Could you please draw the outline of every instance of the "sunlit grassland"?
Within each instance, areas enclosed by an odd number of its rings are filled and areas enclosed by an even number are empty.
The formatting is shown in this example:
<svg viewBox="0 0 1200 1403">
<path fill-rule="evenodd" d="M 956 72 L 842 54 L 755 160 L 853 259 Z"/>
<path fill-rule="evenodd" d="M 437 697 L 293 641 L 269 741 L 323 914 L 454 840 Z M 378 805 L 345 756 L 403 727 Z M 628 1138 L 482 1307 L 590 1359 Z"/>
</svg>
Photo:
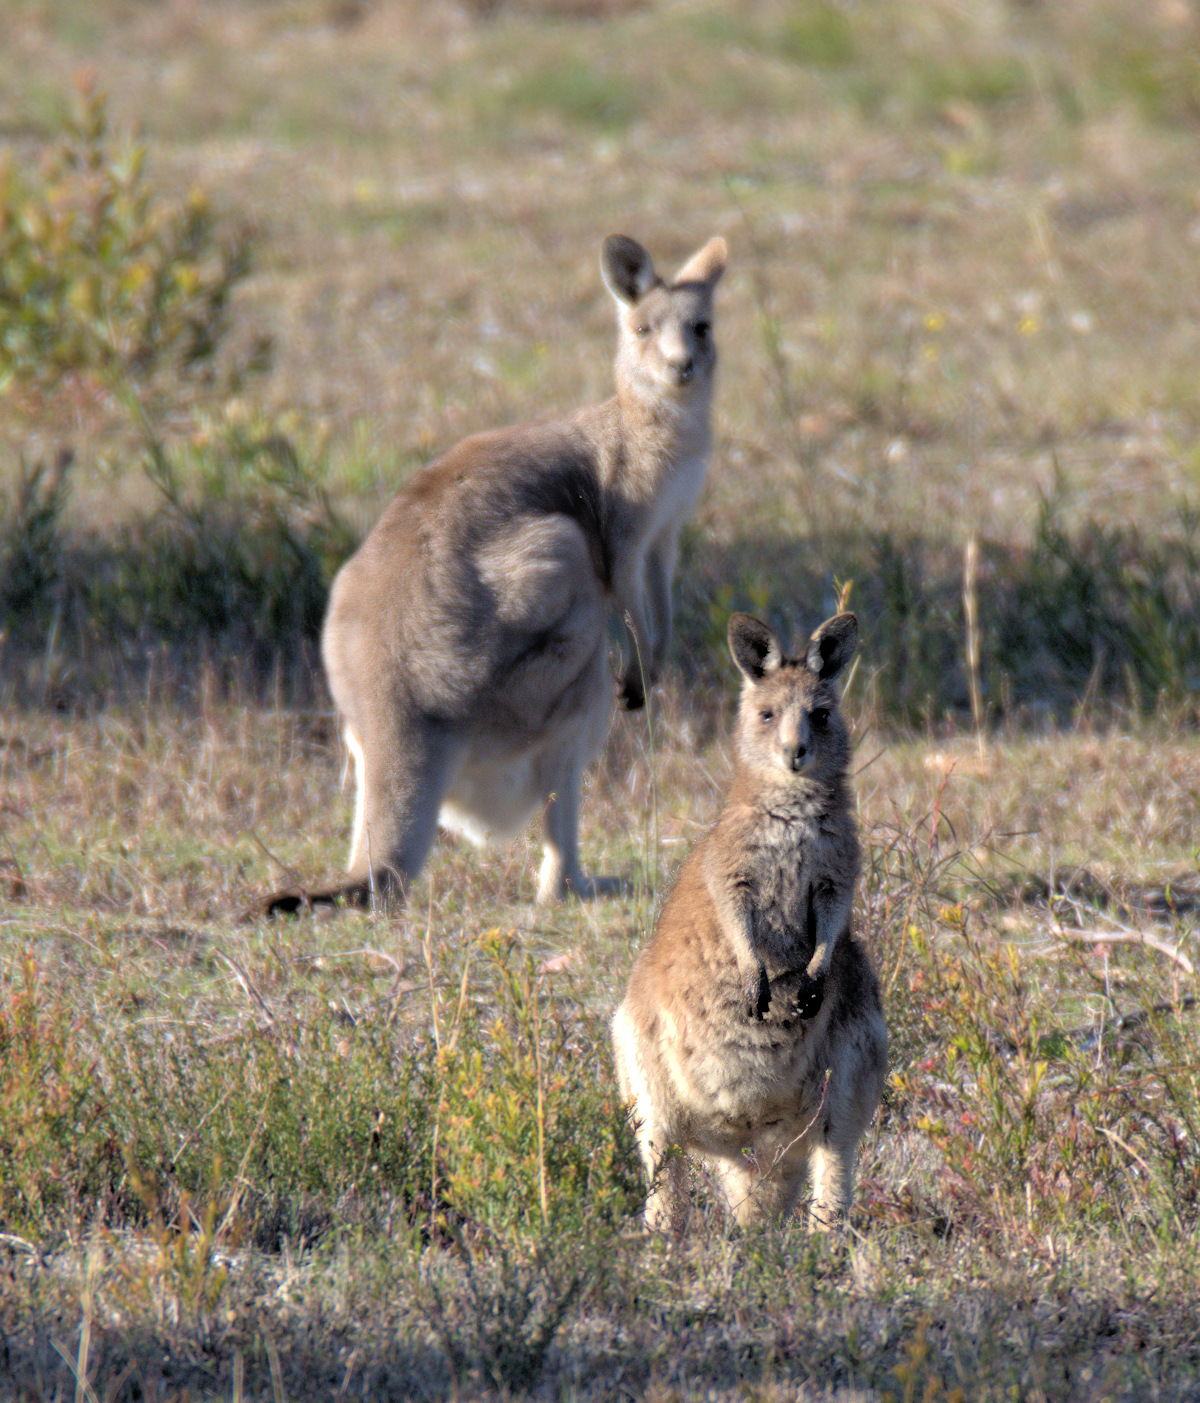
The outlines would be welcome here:
<svg viewBox="0 0 1200 1403">
<path fill-rule="evenodd" d="M 1200 750 L 1160 731 L 999 738 L 980 756 L 974 742 L 890 742 L 859 727 L 856 786 L 868 852 L 857 921 L 885 980 L 893 1047 L 893 1086 L 862 1151 L 858 1209 L 843 1244 L 807 1242 L 799 1226 L 748 1238 L 733 1237 L 705 1182 L 693 1241 L 668 1252 L 607 1218 L 636 1208 L 636 1169 L 616 1131 L 604 1023 L 663 884 L 720 801 L 724 750 L 695 740 L 704 720 L 662 702 L 652 747 L 644 718 L 623 719 L 588 793 L 583 838 L 589 868 L 629 878 L 627 898 L 541 913 L 534 908 L 535 836 L 485 857 L 443 840 L 400 917 L 350 915 L 283 925 L 236 918 L 266 875 L 330 871 L 341 855 L 349 814 L 335 741 L 323 719 L 213 705 L 188 721 L 154 708 L 85 722 L 14 716 L 4 744 L 6 1146 L 5 1229 L 14 1272 L 4 1307 L 26 1389 L 66 1369 L 48 1342 L 66 1332 L 74 1365 L 85 1327 L 97 1382 L 129 1376 L 227 1397 L 239 1366 L 257 1389 L 318 1398 L 348 1371 L 371 1397 L 492 1384 L 604 1393 L 623 1377 L 640 1394 L 745 1386 L 784 1398 L 805 1378 L 895 1394 L 907 1376 L 972 1397 L 1043 1380 L 1049 1397 L 1075 1397 L 1085 1367 L 1115 1396 L 1139 1396 L 1150 1380 L 1187 1397 L 1195 1201 L 1196 1046 L 1185 969 L 1153 950 L 1075 941 L 1142 929 L 1169 951 L 1194 954 Z M 549 1232 L 539 1228 L 536 1045 L 547 1049 L 547 1106 L 564 1151 L 617 1154 L 598 1208 L 575 1180 L 548 1180 Z M 1107 1353 L 1110 1331 L 1172 1354 Z M 524 1060 L 504 1061 L 503 1029 L 525 1030 Z M 589 1100 L 561 1086 L 565 1069 L 585 1077 Z M 1121 1034 L 1121 1016 L 1163 1008 Z M 553 1050 L 553 1026 L 570 1042 L 569 1060 Z"/>
<path fill-rule="evenodd" d="M 0 1395 L 27 1399 L 576 1397 L 1191 1399 L 1200 1383 L 1196 1224 L 1200 1193 L 1200 1049 L 1196 1029 L 1200 644 L 1197 18 L 1188 4 L 940 5 L 502 0 L 502 4 L 15 0 L 0 16 L 0 161 L 32 189 L 25 212 L 71 202 L 68 186 L 43 174 L 87 64 L 110 122 L 97 161 L 120 176 L 127 131 L 140 133 L 154 212 L 205 191 L 203 232 L 163 236 L 162 266 L 177 279 L 139 322 L 140 280 L 115 257 L 95 292 L 85 238 L 45 316 L 5 323 L 46 335 L 0 396 Z M 711 476 L 682 550 L 676 649 L 650 715 L 620 716 L 584 799 L 585 866 L 627 879 L 620 899 L 536 910 L 537 832 L 487 854 L 441 839 L 404 912 L 269 923 L 242 914 L 268 886 L 331 874 L 343 860 L 353 803 L 314 648 L 327 579 L 400 482 L 460 435 L 608 395 L 613 317 L 596 268 L 599 239 L 616 229 L 642 238 L 665 271 L 712 232 L 733 249 L 719 296 L 720 379 Z M 676 866 L 721 804 L 733 681 L 722 641 L 729 610 L 749 607 L 800 633 L 825 616 L 848 581 L 865 640 L 847 699 L 866 858 L 855 919 L 885 985 L 893 1077 L 861 1156 L 857 1205 L 846 1233 L 826 1243 L 793 1224 L 746 1237 L 731 1230 L 702 1172 L 694 1234 L 683 1244 L 645 1240 L 635 1223 L 640 1181 L 611 1077 L 604 1024 Z M 977 728 L 969 697 L 966 596 L 977 597 L 982 703 Z M 67 335 L 92 298 L 114 300 L 81 341 Z M 14 267 L 46 247 L 33 236 L 4 246 Z M 172 359 L 194 324 L 212 346 Z M 147 354 L 121 340 L 152 325 Z"/>
</svg>

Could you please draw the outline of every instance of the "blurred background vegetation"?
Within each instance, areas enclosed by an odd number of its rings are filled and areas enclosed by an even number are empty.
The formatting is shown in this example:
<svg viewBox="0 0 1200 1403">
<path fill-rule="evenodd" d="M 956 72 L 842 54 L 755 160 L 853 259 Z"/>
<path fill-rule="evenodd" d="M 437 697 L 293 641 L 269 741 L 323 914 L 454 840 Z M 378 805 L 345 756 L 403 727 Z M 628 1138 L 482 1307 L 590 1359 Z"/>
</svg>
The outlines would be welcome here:
<svg viewBox="0 0 1200 1403">
<path fill-rule="evenodd" d="M 185 692 L 198 656 L 217 660 L 229 686 L 319 696 L 314 646 L 331 575 L 406 476 L 465 432 L 569 407 L 610 392 L 611 314 L 595 268 L 599 238 L 617 228 L 645 240 L 664 267 L 717 230 L 734 248 L 719 312 L 721 379 L 711 481 L 686 541 L 675 666 L 699 704 L 720 693 L 722 620 L 732 606 L 765 608 L 785 628 L 811 627 L 849 578 L 865 631 L 866 701 L 878 721 L 928 727 L 971 721 L 966 602 L 975 599 L 979 720 L 1035 727 L 1079 714 L 1194 716 L 1200 687 L 1197 551 L 1200 295 L 1200 23 L 1188 1 L 1065 0 L 909 7 L 824 0 L 645 0 L 276 0 L 272 3 L 15 0 L 0 18 L 0 617 L 6 699 L 78 710 L 154 685 Z"/>
</svg>

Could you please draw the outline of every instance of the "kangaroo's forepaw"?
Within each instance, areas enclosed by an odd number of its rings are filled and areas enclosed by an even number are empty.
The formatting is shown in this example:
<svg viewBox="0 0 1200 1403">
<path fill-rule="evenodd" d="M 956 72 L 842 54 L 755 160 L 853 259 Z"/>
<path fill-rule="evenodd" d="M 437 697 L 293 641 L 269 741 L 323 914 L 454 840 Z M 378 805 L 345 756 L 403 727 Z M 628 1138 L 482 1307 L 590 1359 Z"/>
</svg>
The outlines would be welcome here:
<svg viewBox="0 0 1200 1403">
<path fill-rule="evenodd" d="M 769 994 L 770 1004 L 769 1018 L 785 1025 L 796 1019 L 807 1021 L 815 1017 L 822 1007 L 825 989 L 825 976 L 823 972 L 814 978 L 804 970 L 792 970 L 771 981 Z"/>
<path fill-rule="evenodd" d="M 762 1021 L 770 1010 L 772 993 L 765 966 L 760 962 L 756 970 L 751 972 L 745 982 L 743 991 L 746 1016 L 752 1021 Z"/>
<path fill-rule="evenodd" d="M 631 711 L 642 709 L 645 704 L 646 694 L 640 675 L 632 675 L 625 678 L 622 683 L 619 694 L 620 703 L 623 709 Z"/>
<path fill-rule="evenodd" d="M 802 1020 L 808 1020 L 814 1018 L 822 1007 L 825 989 L 825 978 L 823 973 L 815 978 L 806 976 L 806 981 L 797 992 L 794 1005 L 797 1016 Z"/>
</svg>

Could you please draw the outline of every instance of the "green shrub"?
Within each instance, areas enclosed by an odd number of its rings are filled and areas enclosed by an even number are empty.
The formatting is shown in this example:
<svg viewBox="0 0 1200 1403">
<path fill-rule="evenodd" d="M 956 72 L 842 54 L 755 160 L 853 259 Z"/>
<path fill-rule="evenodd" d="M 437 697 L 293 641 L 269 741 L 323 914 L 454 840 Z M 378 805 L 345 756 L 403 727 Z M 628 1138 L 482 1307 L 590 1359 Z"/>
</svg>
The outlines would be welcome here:
<svg viewBox="0 0 1200 1403">
<path fill-rule="evenodd" d="M 176 448 L 151 441 L 144 467 L 160 498 L 157 510 L 123 527 L 109 556 L 108 569 L 92 579 L 88 611 L 127 633 L 143 636 L 226 639 L 254 643 L 273 651 L 318 638 L 331 578 L 356 545 L 356 535 L 329 498 L 322 459 L 304 452 L 285 428 L 257 415 L 228 414 Z"/>
<path fill-rule="evenodd" d="M 145 174 L 146 146 L 119 139 L 110 131 L 104 96 L 87 77 L 80 82 L 75 109 L 39 177 L 30 180 L 9 164 L 0 164 L 0 388 L 15 381 L 49 387 L 69 373 L 86 373 L 123 383 L 128 377 L 146 378 L 161 367 L 182 371 L 213 355 L 220 339 L 230 294 L 249 266 L 246 240 L 223 239 L 207 198 L 197 190 L 182 202 L 166 198 L 150 187 Z"/>
<path fill-rule="evenodd" d="M 553 995 L 530 958 L 519 953 L 515 938 L 492 931 L 480 945 L 485 976 L 496 990 L 494 1006 L 483 1018 L 466 1011 L 466 975 L 455 1021 L 440 1037 L 437 1170 L 441 1187 L 436 1221 L 451 1250 L 431 1248 L 418 1257 L 413 1282 L 420 1307 L 440 1340 L 460 1381 L 477 1370 L 498 1390 L 524 1389 L 535 1385 L 559 1326 L 578 1297 L 602 1280 L 613 1264 L 618 1230 L 645 1202 L 633 1133 L 609 1066 L 606 1032 L 569 998 Z"/>
<path fill-rule="evenodd" d="M 64 1214 L 133 1214 L 149 1195 L 171 1215 L 183 1194 L 200 1203 L 223 1194 L 225 1210 L 235 1198 L 242 1227 L 272 1246 L 281 1230 L 322 1229 L 347 1216 L 394 1217 L 456 1244 L 507 1243 L 514 1251 L 543 1237 L 611 1232 L 640 1205 L 641 1181 L 633 1139 L 606 1060 L 606 1035 L 569 996 L 552 997 L 512 939 L 493 933 L 482 942 L 479 962 L 485 987 L 473 998 L 466 970 L 453 1014 L 427 1032 L 407 1035 L 383 1018 L 350 1028 L 333 1017 L 238 1032 L 235 1045 L 218 1029 L 197 1026 L 165 1039 L 158 1028 L 131 1027 L 116 1039 L 110 1029 L 68 1022 L 31 956 L 0 987 L 0 1147 L 0 1221 L 51 1234 L 71 1225 Z M 212 1165 L 219 1160 L 225 1173 L 214 1183 Z"/>
<path fill-rule="evenodd" d="M 446 1159 L 442 1182 L 458 1223 L 491 1238 L 539 1227 L 561 1232 L 587 1224 L 615 1228 L 637 1208 L 642 1192 L 641 1178 L 626 1115 L 607 1066 L 607 1029 L 598 1029 L 567 999 L 551 997 L 530 958 L 519 953 L 515 939 L 493 931 L 481 946 L 485 966 L 498 991 L 494 1009 L 482 1018 L 468 1018 L 443 1045 L 440 1063 L 444 1089 L 439 1141 Z"/>
<path fill-rule="evenodd" d="M 80 1029 L 47 986 L 42 972 L 31 955 L 25 954 L 0 983 L 0 1229 L 39 1233 L 56 1229 L 79 1212 L 82 1205 L 102 1194 L 121 1164 L 120 1148 L 110 1133 L 106 1101 L 96 1078 L 95 1064 L 82 1045 Z"/>
<path fill-rule="evenodd" d="M 221 643 L 251 671 L 284 655 L 296 660 L 304 673 L 320 629 L 332 576 L 354 548 L 358 537 L 327 494 L 325 458 L 300 443 L 286 425 L 249 413 L 227 413 L 201 427 L 189 440 L 168 447 L 149 434 L 141 465 L 150 482 L 150 509 L 101 537 L 78 532 L 66 541 L 61 523 L 69 502 L 68 456 L 51 469 L 40 463 L 22 472 L 11 497 L 0 496 L 0 629 L 32 658 L 45 657 L 59 615 L 87 622 L 80 645 L 81 662 L 97 648 L 113 652 L 166 645 L 183 659 L 205 644 Z"/>
<path fill-rule="evenodd" d="M 1034 1212 L 1049 1223 L 1118 1223 L 1141 1219 L 1167 1236 L 1193 1232 L 1200 1207 L 1200 1158 L 1196 1138 L 1200 1115 L 1195 1078 L 1197 1048 L 1192 1018 L 1161 1010 L 1148 1020 L 1148 1034 L 1134 1043 L 1112 1032 L 1063 1029 L 1063 1012 L 1054 1010 L 1029 962 L 1015 947 L 974 940 L 964 915 L 960 940 L 943 947 L 915 933 L 920 981 L 915 996 L 925 1015 L 928 1057 L 896 1075 L 894 1089 L 901 1097 L 929 1104 L 928 1085 L 939 1086 L 936 1108 L 922 1112 L 915 1122 L 943 1152 L 951 1195 L 969 1215 L 1016 1212 L 1033 1221 Z M 1154 1007 L 1162 993 L 1154 971 L 1134 985 L 1144 1006 Z"/>
</svg>

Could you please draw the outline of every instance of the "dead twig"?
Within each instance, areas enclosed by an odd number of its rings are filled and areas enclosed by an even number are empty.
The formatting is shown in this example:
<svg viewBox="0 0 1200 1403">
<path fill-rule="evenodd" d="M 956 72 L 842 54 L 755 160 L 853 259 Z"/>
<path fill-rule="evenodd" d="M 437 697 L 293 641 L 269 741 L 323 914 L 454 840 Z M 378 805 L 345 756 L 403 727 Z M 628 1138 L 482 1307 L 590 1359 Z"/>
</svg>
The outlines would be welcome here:
<svg viewBox="0 0 1200 1403">
<path fill-rule="evenodd" d="M 369 965 L 373 960 L 388 966 L 398 976 L 402 969 L 401 963 L 393 956 L 373 947 L 363 947 L 350 950 L 296 956 L 296 963 L 306 965 L 318 970 L 336 961 L 355 958 L 363 958 Z"/>
<path fill-rule="evenodd" d="M 1196 971 L 1193 963 L 1178 947 L 1142 931 L 1126 927 L 1108 931 L 1093 929 L 1076 930 L 1064 927 L 1055 921 L 1050 929 L 1065 942 L 1093 945 L 1108 944 L 1139 944 L 1151 949 L 1169 959 L 1190 976 L 1194 976 Z"/>
<path fill-rule="evenodd" d="M 300 886 L 300 880 L 297 870 L 281 859 L 269 849 L 254 830 L 248 828 L 243 830 L 264 856 L 281 871 L 289 882 L 296 886 Z"/>
<path fill-rule="evenodd" d="M 257 1006 L 267 1021 L 268 1025 L 273 1028 L 276 1026 L 276 1020 L 272 1011 L 247 974 L 233 957 L 220 950 L 219 955 L 226 962 L 243 991 Z"/>
<path fill-rule="evenodd" d="M 222 951 L 218 954 L 228 965 L 236 980 L 246 995 L 257 1007 L 265 1020 L 265 1028 L 259 1031 L 268 1031 L 278 1036 L 285 1051 L 291 1056 L 295 1056 L 298 1050 L 294 1041 L 280 1024 L 273 1012 L 246 972 L 233 957 Z"/>
</svg>

